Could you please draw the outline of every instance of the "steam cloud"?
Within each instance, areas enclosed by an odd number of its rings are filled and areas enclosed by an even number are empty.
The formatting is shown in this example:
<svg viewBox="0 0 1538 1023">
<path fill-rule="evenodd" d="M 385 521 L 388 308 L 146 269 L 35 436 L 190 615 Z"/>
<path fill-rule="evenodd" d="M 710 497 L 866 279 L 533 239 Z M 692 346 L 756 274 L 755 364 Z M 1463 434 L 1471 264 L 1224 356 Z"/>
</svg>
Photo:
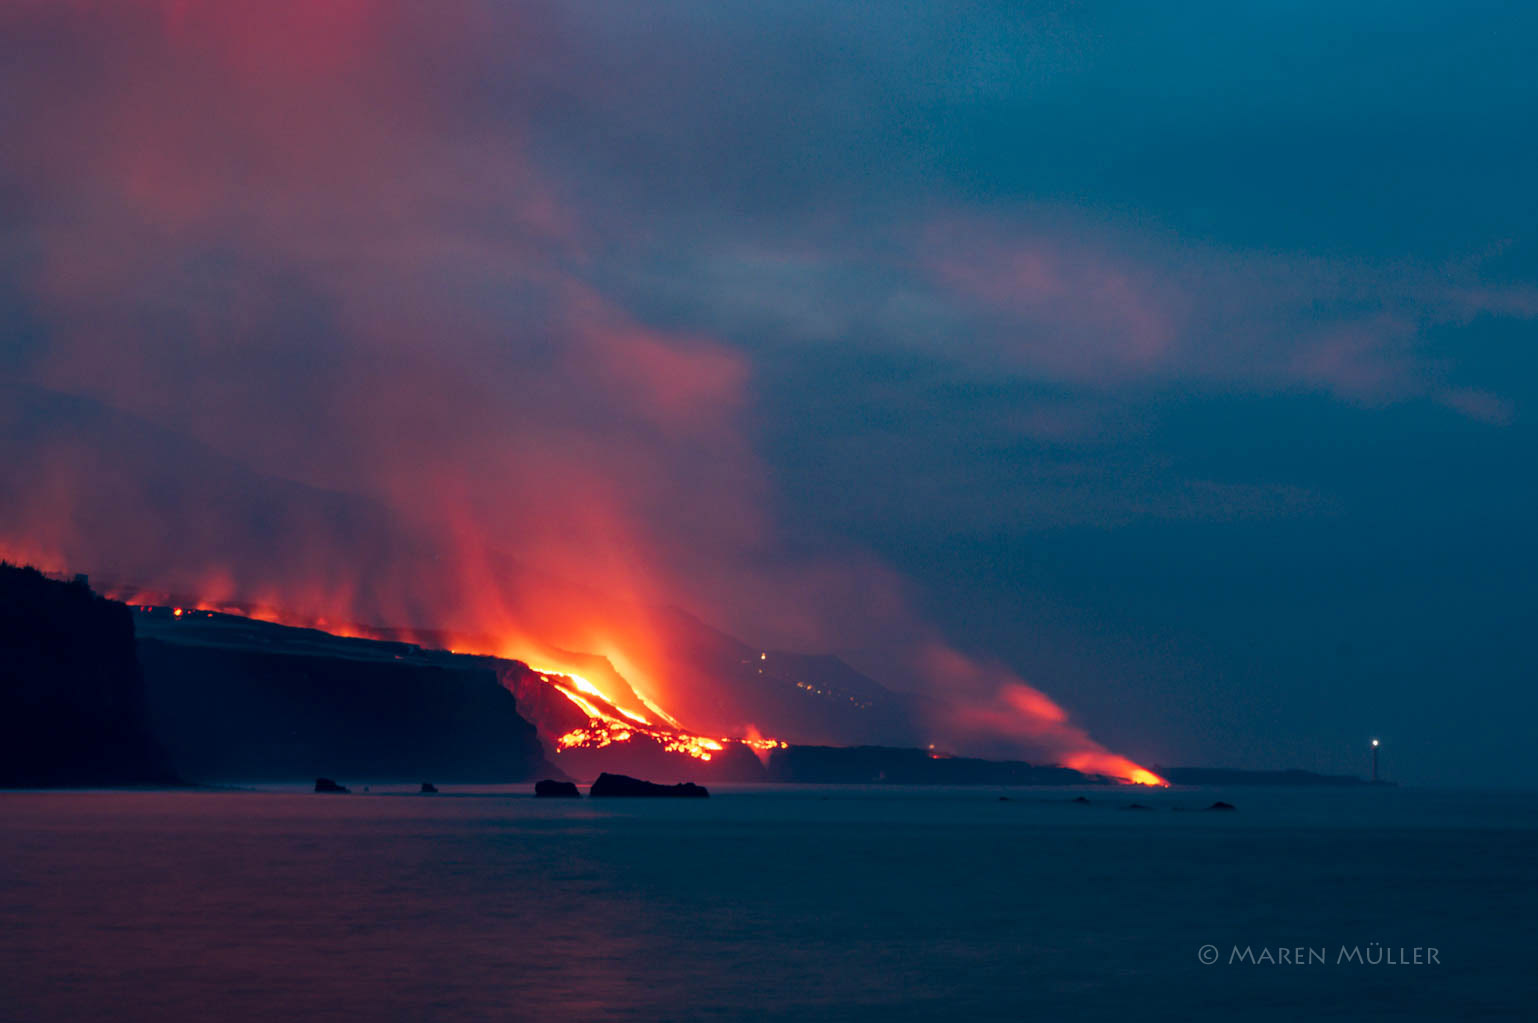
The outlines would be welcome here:
<svg viewBox="0 0 1538 1023">
<path fill-rule="evenodd" d="M 357 2 L 206 5 L 168 1 L 108 5 L 21 2 L 0 13 L 12 56 L 0 120 L 12 152 L 0 172 L 0 200 L 17 225 L 0 251 L 15 292 L 2 297 L 27 314 L 0 362 L 0 439 L 7 476 L 0 504 L 0 553 L 217 601 L 243 599 L 350 621 L 440 627 L 491 637 L 501 654 L 558 648 L 604 655 L 642 692 L 707 728 L 745 728 L 721 693 L 672 669 L 662 608 L 682 607 L 744 636 L 798 649 L 883 645 L 901 654 L 935 708 L 928 738 L 967 750 L 1011 751 L 1128 776 L 1136 766 L 1103 750 L 1054 702 L 1006 670 L 967 658 L 914 618 L 903 581 L 867 554 L 805 559 L 789 553 L 772 520 L 773 482 L 750 442 L 753 368 L 747 355 L 719 339 L 639 315 L 597 281 L 606 242 L 626 225 L 606 221 L 579 181 L 538 158 L 537 122 L 580 72 L 559 72 L 565 26 L 532 4 L 486 10 Z"/>
</svg>

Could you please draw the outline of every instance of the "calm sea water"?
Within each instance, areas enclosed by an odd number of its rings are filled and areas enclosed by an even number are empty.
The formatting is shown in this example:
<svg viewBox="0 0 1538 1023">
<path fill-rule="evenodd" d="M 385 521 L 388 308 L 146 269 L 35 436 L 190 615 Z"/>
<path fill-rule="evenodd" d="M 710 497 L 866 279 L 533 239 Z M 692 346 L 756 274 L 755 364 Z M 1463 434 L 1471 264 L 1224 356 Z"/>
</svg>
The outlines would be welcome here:
<svg viewBox="0 0 1538 1023">
<path fill-rule="evenodd" d="M 976 789 L 720 788 L 709 801 L 543 801 L 490 789 L 423 797 L 379 791 L 326 797 L 297 791 L 9 793 L 0 797 L 0 1015 L 7 1020 L 525 1020 L 1538 1019 L 1538 813 L 1532 796 L 1401 791 L 1187 791 L 1138 796 L 1153 812 L 1119 810 L 1126 799 L 1092 790 L 1090 807 L 1068 802 L 1074 792 Z M 1410 965 L 1336 962 L 1342 949 L 1404 949 Z M 1219 798 L 1238 804 L 1236 814 L 1173 811 Z M 1304 965 L 1272 964 L 1278 949 L 1302 947 Z M 1436 948 L 1437 963 L 1413 964 L 1414 948 Z M 1203 944 L 1218 950 L 1212 966 L 1198 958 Z M 1260 961 L 1230 962 L 1237 945 Z"/>
</svg>

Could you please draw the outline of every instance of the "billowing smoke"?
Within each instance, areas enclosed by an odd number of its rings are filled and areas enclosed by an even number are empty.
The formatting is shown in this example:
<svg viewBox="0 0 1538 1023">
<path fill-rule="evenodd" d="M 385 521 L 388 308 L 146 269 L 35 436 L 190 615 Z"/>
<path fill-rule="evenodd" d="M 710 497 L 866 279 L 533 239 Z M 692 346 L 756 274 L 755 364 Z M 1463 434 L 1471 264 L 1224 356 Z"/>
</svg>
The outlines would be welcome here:
<svg viewBox="0 0 1538 1023">
<path fill-rule="evenodd" d="M 9 144 L 0 179 L 8 328 L 0 375 L 0 554 L 127 584 L 300 611 L 327 619 L 448 630 L 491 652 L 547 660 L 578 653 L 604 657 L 642 696 L 707 729 L 753 729 L 719 683 L 678 650 L 677 608 L 736 634 L 793 650 L 884 646 L 903 655 L 934 713 L 914 728 L 955 746 L 1021 752 L 1127 776 L 1135 766 L 1103 751 L 1054 702 L 1010 674 L 970 662 L 913 619 L 901 580 L 865 554 L 800 559 L 786 552 L 772 521 L 773 482 L 749 441 L 753 364 L 724 340 L 642 316 L 602 288 L 593 269 L 616 230 L 578 183 L 540 160 L 536 126 L 583 71 L 562 65 L 563 25 L 534 5 L 249 4 L 121 3 L 100 7 L 51 1 L 8 5 L 0 15 L 7 53 L 0 125 Z"/>
</svg>

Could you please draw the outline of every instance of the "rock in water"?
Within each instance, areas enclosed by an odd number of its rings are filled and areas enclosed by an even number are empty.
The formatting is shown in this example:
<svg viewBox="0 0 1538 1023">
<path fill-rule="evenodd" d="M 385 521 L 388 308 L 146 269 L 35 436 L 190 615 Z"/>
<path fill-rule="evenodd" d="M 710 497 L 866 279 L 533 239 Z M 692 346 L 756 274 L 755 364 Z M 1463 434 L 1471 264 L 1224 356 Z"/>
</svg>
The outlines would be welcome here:
<svg viewBox="0 0 1538 1023">
<path fill-rule="evenodd" d="M 1216 801 L 1207 808 L 1210 811 L 1233 811 L 1237 808 L 1233 805 L 1223 801 Z"/>
<path fill-rule="evenodd" d="M 575 798 L 580 797 L 580 791 L 574 783 L 567 781 L 559 781 L 551 779 L 545 779 L 536 782 L 534 791 L 535 797 L 560 797 Z"/>
<path fill-rule="evenodd" d="M 434 794 L 438 793 L 438 789 L 433 783 L 425 781 L 421 783 L 420 792 L 422 794 Z"/>
<path fill-rule="evenodd" d="M 335 780 L 324 777 L 320 777 L 315 780 L 314 792 L 319 793 L 348 793 L 351 791 L 346 787 L 338 784 Z"/>
<path fill-rule="evenodd" d="M 682 783 L 670 786 L 662 785 L 622 775 L 602 773 L 590 788 L 590 797 L 670 797 L 701 798 L 708 797 L 708 789 L 692 783 Z"/>
</svg>

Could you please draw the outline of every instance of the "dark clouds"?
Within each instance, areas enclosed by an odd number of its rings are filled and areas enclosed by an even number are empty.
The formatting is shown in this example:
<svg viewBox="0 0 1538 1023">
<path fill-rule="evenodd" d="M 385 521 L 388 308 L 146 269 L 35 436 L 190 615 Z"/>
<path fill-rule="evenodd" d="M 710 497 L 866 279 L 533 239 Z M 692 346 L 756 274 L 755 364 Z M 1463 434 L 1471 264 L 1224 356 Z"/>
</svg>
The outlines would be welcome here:
<svg viewBox="0 0 1538 1023">
<path fill-rule="evenodd" d="M 1074 5 L 777 5 L 265 5 L 248 9 L 172 2 L 111 7 L 23 2 L 2 15 L 0 127 L 14 148 L 0 173 L 4 327 L 0 369 L 28 400 L 29 438 L 50 421 L 81 450 L 80 399 L 176 435 L 266 478 L 352 495 L 464 550 L 513 550 L 641 600 L 675 601 L 766 642 L 834 645 L 911 684 L 936 677 L 1009 708 L 1017 675 L 1059 698 L 1091 731 L 1140 758 L 1347 770 L 1368 730 L 1417 755 L 1403 777 L 1534 776 L 1522 757 L 1485 759 L 1484 746 L 1533 713 L 1533 653 L 1500 624 L 1533 607 L 1531 513 L 1538 234 L 1531 15 L 1495 5 L 1158 9 Z M 905 641 L 916 610 L 974 660 L 916 672 Z M 195 487 L 171 466 L 156 474 L 160 494 Z"/>
</svg>

